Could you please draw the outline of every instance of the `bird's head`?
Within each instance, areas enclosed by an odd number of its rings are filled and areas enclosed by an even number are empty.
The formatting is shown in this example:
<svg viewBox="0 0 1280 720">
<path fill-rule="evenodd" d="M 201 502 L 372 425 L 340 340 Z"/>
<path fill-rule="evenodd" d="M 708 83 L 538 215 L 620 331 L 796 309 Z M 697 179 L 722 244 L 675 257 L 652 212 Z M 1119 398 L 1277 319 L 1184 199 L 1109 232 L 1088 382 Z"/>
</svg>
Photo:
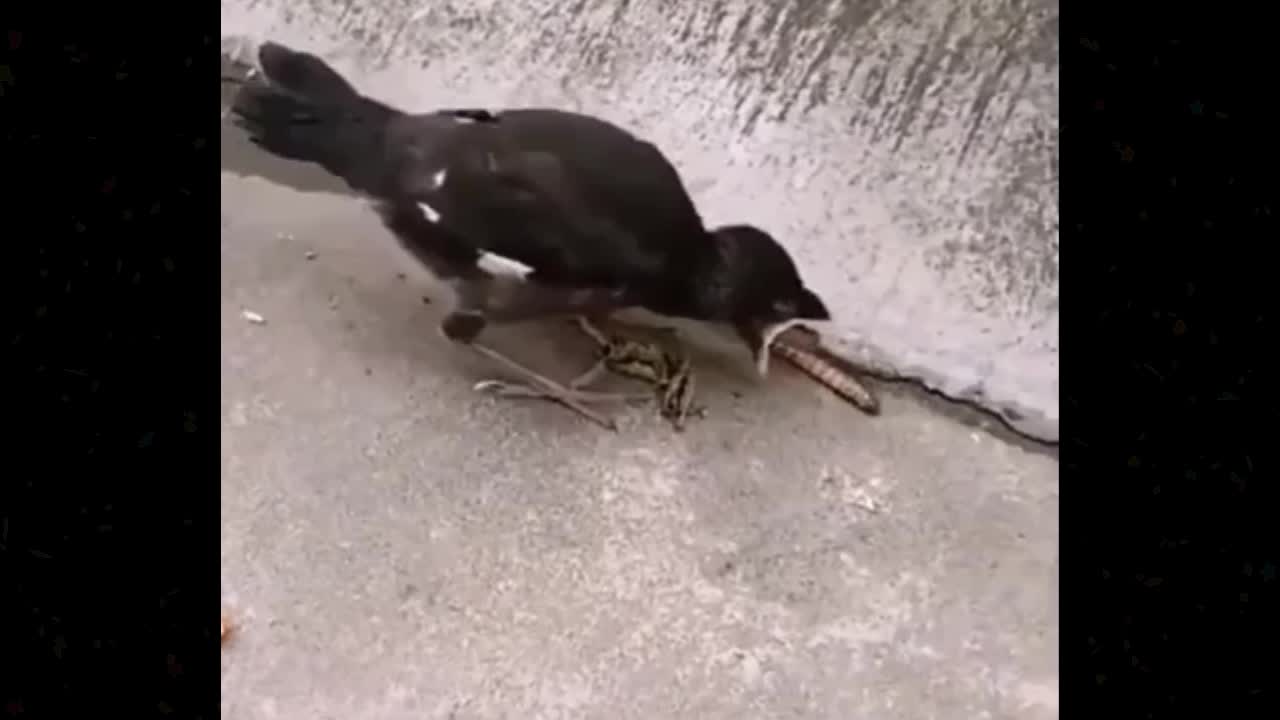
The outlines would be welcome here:
<svg viewBox="0 0 1280 720">
<path fill-rule="evenodd" d="M 823 301 L 805 285 L 793 260 L 786 250 L 769 234 L 752 226 L 738 225 L 718 228 L 711 233 L 717 252 L 715 268 L 699 290 L 700 300 L 705 315 L 731 324 L 753 353 L 757 370 L 762 377 L 768 374 L 769 349 L 775 338 L 790 327 L 808 321 L 827 321 L 832 318 Z"/>
</svg>

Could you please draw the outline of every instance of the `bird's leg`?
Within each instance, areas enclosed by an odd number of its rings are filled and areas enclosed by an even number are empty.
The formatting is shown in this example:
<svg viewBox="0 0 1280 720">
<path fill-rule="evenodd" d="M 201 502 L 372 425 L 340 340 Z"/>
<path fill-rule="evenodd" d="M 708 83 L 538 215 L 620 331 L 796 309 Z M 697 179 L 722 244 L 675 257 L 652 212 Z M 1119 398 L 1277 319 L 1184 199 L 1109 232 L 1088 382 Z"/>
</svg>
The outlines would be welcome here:
<svg viewBox="0 0 1280 720">
<path fill-rule="evenodd" d="M 585 334 L 593 340 L 602 348 L 604 348 L 611 344 L 611 338 L 594 324 L 601 321 L 598 318 L 593 322 L 592 318 L 587 315 L 576 315 L 573 319 L 574 324 Z"/>
<path fill-rule="evenodd" d="M 648 394 L 594 392 L 586 389 L 597 382 L 608 369 L 609 349 L 617 343 L 599 330 L 584 316 L 575 316 L 578 326 L 600 346 L 601 358 L 584 372 L 567 382 L 565 387 L 572 392 L 574 398 L 588 402 L 619 402 L 647 400 L 651 399 Z M 487 381 L 481 385 L 481 389 L 487 389 L 507 397 L 549 397 L 545 391 L 533 387 L 496 381 Z"/>
<path fill-rule="evenodd" d="M 608 369 L 609 351 L 611 344 L 610 338 L 604 333 L 595 327 L 586 315 L 575 315 L 574 320 L 575 326 L 590 337 L 596 343 L 599 356 L 596 362 L 589 368 L 578 376 L 569 381 L 568 386 L 575 389 L 581 389 L 594 385 Z"/>
<path fill-rule="evenodd" d="M 660 343 L 652 342 L 647 343 L 609 335 L 597 328 L 587 316 L 579 315 L 574 319 L 578 328 L 593 339 L 600 347 L 602 357 L 594 367 L 569 385 L 576 387 L 592 382 L 606 369 L 631 378 L 644 381 L 654 386 L 658 396 L 660 413 L 672 421 L 677 430 L 682 430 L 687 416 L 704 414 L 704 409 L 693 405 L 695 383 L 690 360 L 680 351 L 675 328 L 658 329 L 669 337 L 676 349 L 669 354 Z"/>
<path fill-rule="evenodd" d="M 575 315 L 574 324 L 598 344 L 600 357 L 591 367 L 566 383 L 566 387 L 573 393 L 573 397 L 590 402 L 647 402 L 653 399 L 649 393 L 616 393 L 594 392 L 586 389 L 596 383 L 607 371 L 656 384 L 660 381 L 659 372 L 651 366 L 658 349 L 649 350 L 650 346 L 610 336 L 597 328 L 587 315 Z M 488 381 L 478 386 L 506 397 L 551 398 L 546 391 L 533 387 L 496 381 Z M 648 354 L 648 365 L 637 355 Z"/>
<path fill-rule="evenodd" d="M 640 341 L 630 341 L 605 333 L 596 325 L 605 321 L 604 317 L 591 317 L 587 315 L 576 315 L 574 319 L 575 325 L 584 333 L 593 339 L 601 348 L 606 350 L 612 346 L 633 342 L 637 343 Z M 631 330 L 655 332 L 661 334 L 668 342 L 678 343 L 678 330 L 674 327 L 658 327 L 622 322 L 615 319 L 610 319 L 614 324 Z"/>
<path fill-rule="evenodd" d="M 596 383 L 605 372 L 617 369 L 612 366 L 624 341 L 609 336 L 597 328 L 586 315 L 579 315 L 574 318 L 575 325 L 597 343 L 599 355 L 598 361 L 578 376 L 569 381 L 568 386 L 576 390 L 580 390 Z M 650 396 L 646 394 L 619 394 L 619 396 L 629 400 L 651 400 Z"/>
<path fill-rule="evenodd" d="M 616 430 L 616 424 L 610 419 L 587 407 L 587 402 L 614 401 L 630 398 L 603 393 L 596 393 L 569 388 L 515 361 L 499 351 L 473 341 L 486 324 L 483 314 L 469 309 L 450 313 L 440 327 L 449 340 L 465 344 L 478 354 L 503 366 L 520 377 L 524 385 L 498 380 L 483 381 L 475 385 L 476 390 L 491 390 L 505 397 L 533 397 L 555 400 L 606 428 Z"/>
<path fill-rule="evenodd" d="M 575 319 L 577 327 L 599 345 L 601 358 L 598 364 L 582 376 L 584 380 L 589 376 L 592 381 L 605 369 L 620 375 L 645 382 L 662 389 L 668 382 L 679 360 L 667 352 L 660 343 L 635 340 L 608 334 L 598 329 L 588 317 L 579 315 Z"/>
<path fill-rule="evenodd" d="M 511 371 L 523 377 L 530 385 L 518 385 L 499 380 L 482 381 L 473 386 L 478 390 L 494 390 L 498 394 L 505 397 L 529 397 L 555 400 L 593 421 L 611 430 L 618 429 L 615 422 L 591 409 L 585 403 L 600 399 L 596 394 L 572 390 L 518 363 L 499 352 L 482 344 L 470 343 L 469 347 L 478 353 L 506 367 Z"/>
</svg>

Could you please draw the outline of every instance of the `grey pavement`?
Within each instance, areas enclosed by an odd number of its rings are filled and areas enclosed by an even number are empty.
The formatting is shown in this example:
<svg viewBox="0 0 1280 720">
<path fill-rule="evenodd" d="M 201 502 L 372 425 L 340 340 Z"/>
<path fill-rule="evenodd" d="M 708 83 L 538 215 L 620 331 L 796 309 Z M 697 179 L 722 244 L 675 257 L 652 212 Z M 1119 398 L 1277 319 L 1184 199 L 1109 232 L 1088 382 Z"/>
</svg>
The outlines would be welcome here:
<svg viewBox="0 0 1280 720">
<path fill-rule="evenodd" d="M 705 0 L 467 0 L 463 2 L 372 0 L 221 0 L 221 35 L 230 54 L 267 38 L 320 54 L 367 94 L 409 110 L 432 110 L 442 105 L 489 108 L 547 105 L 605 115 L 658 144 L 681 170 L 704 217 L 713 224 L 749 222 L 769 230 L 790 250 L 812 287 L 840 309 L 826 336 L 840 350 L 921 380 L 949 395 L 985 404 L 1034 437 L 1055 440 L 1058 432 L 1058 112 L 1059 0 Z"/>
<path fill-rule="evenodd" d="M 883 389 L 883 415 L 869 418 L 780 363 L 766 382 L 753 378 L 748 358 L 709 341 L 696 355 L 700 393 L 711 414 L 678 434 L 646 407 L 619 410 L 623 431 L 611 434 L 550 403 L 493 399 L 470 388 L 495 371 L 435 331 L 446 296 L 406 260 L 363 205 L 297 168 L 258 157 L 226 136 L 222 180 L 222 605 L 238 626 L 222 653 L 222 716 L 229 719 L 756 718 L 1035 719 L 1058 717 L 1058 467 L 1056 459 L 954 419 L 913 394 Z M 589 362 L 590 344 L 559 323 L 491 331 L 490 342 L 565 377 Z"/>
</svg>

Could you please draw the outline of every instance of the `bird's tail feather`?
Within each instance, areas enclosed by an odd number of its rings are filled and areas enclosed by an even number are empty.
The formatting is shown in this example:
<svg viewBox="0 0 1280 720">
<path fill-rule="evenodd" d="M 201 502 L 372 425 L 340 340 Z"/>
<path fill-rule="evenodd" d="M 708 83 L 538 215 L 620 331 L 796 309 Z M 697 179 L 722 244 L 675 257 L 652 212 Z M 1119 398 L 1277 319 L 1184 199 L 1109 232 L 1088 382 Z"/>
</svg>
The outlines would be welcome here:
<svg viewBox="0 0 1280 720">
<path fill-rule="evenodd" d="M 238 92 L 231 109 L 237 124 L 248 132 L 251 141 L 270 153 L 285 158 L 318 164 L 359 191 L 374 191 L 381 180 L 378 168 L 384 149 L 383 141 L 389 124 L 400 112 L 382 103 L 359 94 L 351 84 L 319 57 L 269 42 L 259 47 L 258 58 L 265 82 L 247 83 Z"/>
<path fill-rule="evenodd" d="M 314 54 L 297 51 L 277 43 L 265 42 L 258 49 L 258 59 L 261 70 L 271 82 L 297 96 L 306 98 L 314 102 L 326 102 L 330 104 L 348 104 L 358 101 L 361 97 L 360 93 L 330 65 Z"/>
</svg>

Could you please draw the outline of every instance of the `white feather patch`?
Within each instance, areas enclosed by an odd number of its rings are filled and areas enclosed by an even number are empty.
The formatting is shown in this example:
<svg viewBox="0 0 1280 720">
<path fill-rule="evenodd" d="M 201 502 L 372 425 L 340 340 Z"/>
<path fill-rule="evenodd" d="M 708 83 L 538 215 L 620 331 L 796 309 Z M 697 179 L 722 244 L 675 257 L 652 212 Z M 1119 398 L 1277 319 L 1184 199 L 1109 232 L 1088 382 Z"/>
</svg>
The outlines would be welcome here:
<svg viewBox="0 0 1280 720">
<path fill-rule="evenodd" d="M 419 202 L 418 205 L 429 222 L 438 223 L 442 217 L 438 211 L 425 202 Z"/>
<path fill-rule="evenodd" d="M 485 251 L 477 261 L 477 266 L 482 270 L 496 276 L 505 276 L 523 279 L 528 275 L 533 272 L 534 268 L 516 260 Z"/>
<path fill-rule="evenodd" d="M 432 190 L 438 190 L 443 186 L 447 177 L 447 169 L 441 169 L 432 175 Z"/>
</svg>

